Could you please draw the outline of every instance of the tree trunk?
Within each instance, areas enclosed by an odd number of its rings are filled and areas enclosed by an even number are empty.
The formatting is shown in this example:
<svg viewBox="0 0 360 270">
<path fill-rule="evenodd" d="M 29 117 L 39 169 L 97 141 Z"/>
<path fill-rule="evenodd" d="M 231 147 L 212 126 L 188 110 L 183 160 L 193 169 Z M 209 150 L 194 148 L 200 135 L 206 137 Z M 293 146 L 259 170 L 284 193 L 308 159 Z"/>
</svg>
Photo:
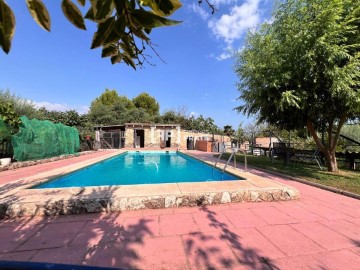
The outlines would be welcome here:
<svg viewBox="0 0 360 270">
<path fill-rule="evenodd" d="M 329 172 L 338 172 L 338 168 L 337 164 L 336 155 L 335 151 L 339 136 L 341 128 L 342 127 L 345 120 L 345 115 L 339 122 L 339 124 L 334 137 L 330 139 L 331 144 L 328 146 L 323 145 L 314 128 L 313 124 L 310 119 L 307 122 L 307 128 L 316 143 L 317 147 L 324 153 L 327 164 L 327 168 Z"/>
<path fill-rule="evenodd" d="M 329 172 L 338 172 L 338 167 L 337 162 L 336 155 L 335 151 L 326 151 L 325 153 L 325 157 L 327 164 L 327 168 Z"/>
</svg>

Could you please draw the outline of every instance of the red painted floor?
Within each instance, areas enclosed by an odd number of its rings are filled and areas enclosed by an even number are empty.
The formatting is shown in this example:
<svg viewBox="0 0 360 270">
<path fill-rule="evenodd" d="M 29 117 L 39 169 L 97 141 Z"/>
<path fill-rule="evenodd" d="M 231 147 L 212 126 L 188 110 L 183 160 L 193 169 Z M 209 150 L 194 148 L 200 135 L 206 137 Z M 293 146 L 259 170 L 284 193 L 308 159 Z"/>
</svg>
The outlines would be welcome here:
<svg viewBox="0 0 360 270">
<path fill-rule="evenodd" d="M 0 260 L 47 262 L 142 269 L 265 269 L 360 269 L 360 201 L 299 183 L 267 174 L 268 178 L 293 186 L 300 191 L 301 197 L 298 201 L 259 203 L 243 203 L 187 208 L 129 211 L 121 213 L 29 218 L 15 221 L 0 220 Z M 41 165 L 13 171 L 16 175 L 35 173 L 46 168 Z M 59 161 L 51 166 L 63 166 L 67 162 L 77 162 L 72 160 Z M 252 169 L 253 173 L 265 174 Z M 1 181 L 4 173 L 0 173 Z"/>
</svg>

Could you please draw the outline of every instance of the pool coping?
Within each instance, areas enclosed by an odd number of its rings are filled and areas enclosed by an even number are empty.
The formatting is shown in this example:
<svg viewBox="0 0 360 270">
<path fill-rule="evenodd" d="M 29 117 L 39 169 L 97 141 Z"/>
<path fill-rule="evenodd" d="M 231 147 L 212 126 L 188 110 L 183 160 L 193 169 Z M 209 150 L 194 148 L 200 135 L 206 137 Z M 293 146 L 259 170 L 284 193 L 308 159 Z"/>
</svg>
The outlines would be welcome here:
<svg viewBox="0 0 360 270">
<path fill-rule="evenodd" d="M 5 191 L 0 196 L 0 218 L 11 218 L 23 216 L 44 215 L 58 215 L 133 210 L 149 208 L 162 208 L 206 205 L 236 202 L 287 201 L 299 198 L 299 191 L 293 187 L 271 180 L 228 166 L 226 172 L 247 179 L 241 180 L 159 184 L 83 187 L 35 189 L 27 189 L 53 178 L 72 172 L 113 157 L 126 152 L 126 150 L 109 151 L 108 155 L 93 158 L 80 162 L 17 180 L 15 183 L 1 185 L 0 190 Z M 187 151 L 179 151 L 187 155 L 210 165 L 214 164 L 212 160 L 208 160 L 193 155 Z M 216 165 L 221 170 L 224 166 L 224 162 L 220 162 Z"/>
</svg>

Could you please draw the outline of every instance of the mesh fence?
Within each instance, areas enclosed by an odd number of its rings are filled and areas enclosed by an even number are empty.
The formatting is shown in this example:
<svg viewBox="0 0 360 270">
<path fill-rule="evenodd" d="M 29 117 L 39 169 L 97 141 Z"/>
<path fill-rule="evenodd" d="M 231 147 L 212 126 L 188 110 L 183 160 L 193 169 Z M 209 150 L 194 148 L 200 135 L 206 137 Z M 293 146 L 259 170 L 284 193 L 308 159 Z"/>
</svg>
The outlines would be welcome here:
<svg viewBox="0 0 360 270">
<path fill-rule="evenodd" d="M 63 125 L 64 124 L 55 124 L 47 120 L 43 121 L 35 119 L 30 120 L 26 117 L 22 115 L 20 129 L 18 133 L 12 137 L 12 141 L 14 152 L 14 158 L 18 161 L 22 161 L 46 158 L 66 154 L 73 154 L 78 152 L 80 145 L 79 138 L 79 134 L 76 128 Z"/>
</svg>

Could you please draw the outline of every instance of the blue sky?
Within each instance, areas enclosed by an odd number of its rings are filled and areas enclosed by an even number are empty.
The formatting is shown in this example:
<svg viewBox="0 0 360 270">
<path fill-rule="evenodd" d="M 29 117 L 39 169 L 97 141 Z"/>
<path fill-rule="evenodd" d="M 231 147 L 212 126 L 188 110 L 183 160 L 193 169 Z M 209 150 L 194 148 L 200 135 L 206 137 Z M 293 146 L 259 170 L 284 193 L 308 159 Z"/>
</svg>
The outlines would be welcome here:
<svg viewBox="0 0 360 270">
<path fill-rule="evenodd" d="M 152 43 L 157 44 L 157 51 L 166 64 L 153 55 L 151 61 L 155 66 L 146 65 L 143 69 L 134 70 L 123 64 L 111 65 L 108 58 L 101 59 L 101 49 L 90 50 L 91 39 L 96 27 L 91 21 L 86 21 L 87 31 L 82 31 L 72 26 L 61 12 L 60 1 L 44 1 L 51 16 L 52 24 L 50 33 L 43 30 L 34 22 L 27 9 L 25 1 L 7 0 L 16 15 L 16 30 L 9 55 L 0 52 L 0 89 L 7 89 L 20 96 L 31 100 L 40 106 L 44 106 L 49 109 L 62 110 L 75 109 L 82 113 L 87 111 L 91 102 L 107 88 L 117 90 L 119 94 L 132 98 L 144 91 L 155 97 L 160 104 L 160 112 L 185 106 L 188 113 L 213 118 L 219 127 L 229 124 L 236 128 L 242 122 L 246 124 L 252 120 L 232 110 L 241 103 L 236 99 L 239 95 L 236 86 L 237 78 L 233 70 L 234 62 L 230 52 L 241 49 L 246 33 L 262 22 L 271 19 L 273 0 L 212 0 L 219 11 L 212 15 L 205 2 L 199 6 L 197 0 L 183 0 L 183 7 L 170 18 L 183 21 L 181 25 L 155 29 L 151 34 Z"/>
</svg>

